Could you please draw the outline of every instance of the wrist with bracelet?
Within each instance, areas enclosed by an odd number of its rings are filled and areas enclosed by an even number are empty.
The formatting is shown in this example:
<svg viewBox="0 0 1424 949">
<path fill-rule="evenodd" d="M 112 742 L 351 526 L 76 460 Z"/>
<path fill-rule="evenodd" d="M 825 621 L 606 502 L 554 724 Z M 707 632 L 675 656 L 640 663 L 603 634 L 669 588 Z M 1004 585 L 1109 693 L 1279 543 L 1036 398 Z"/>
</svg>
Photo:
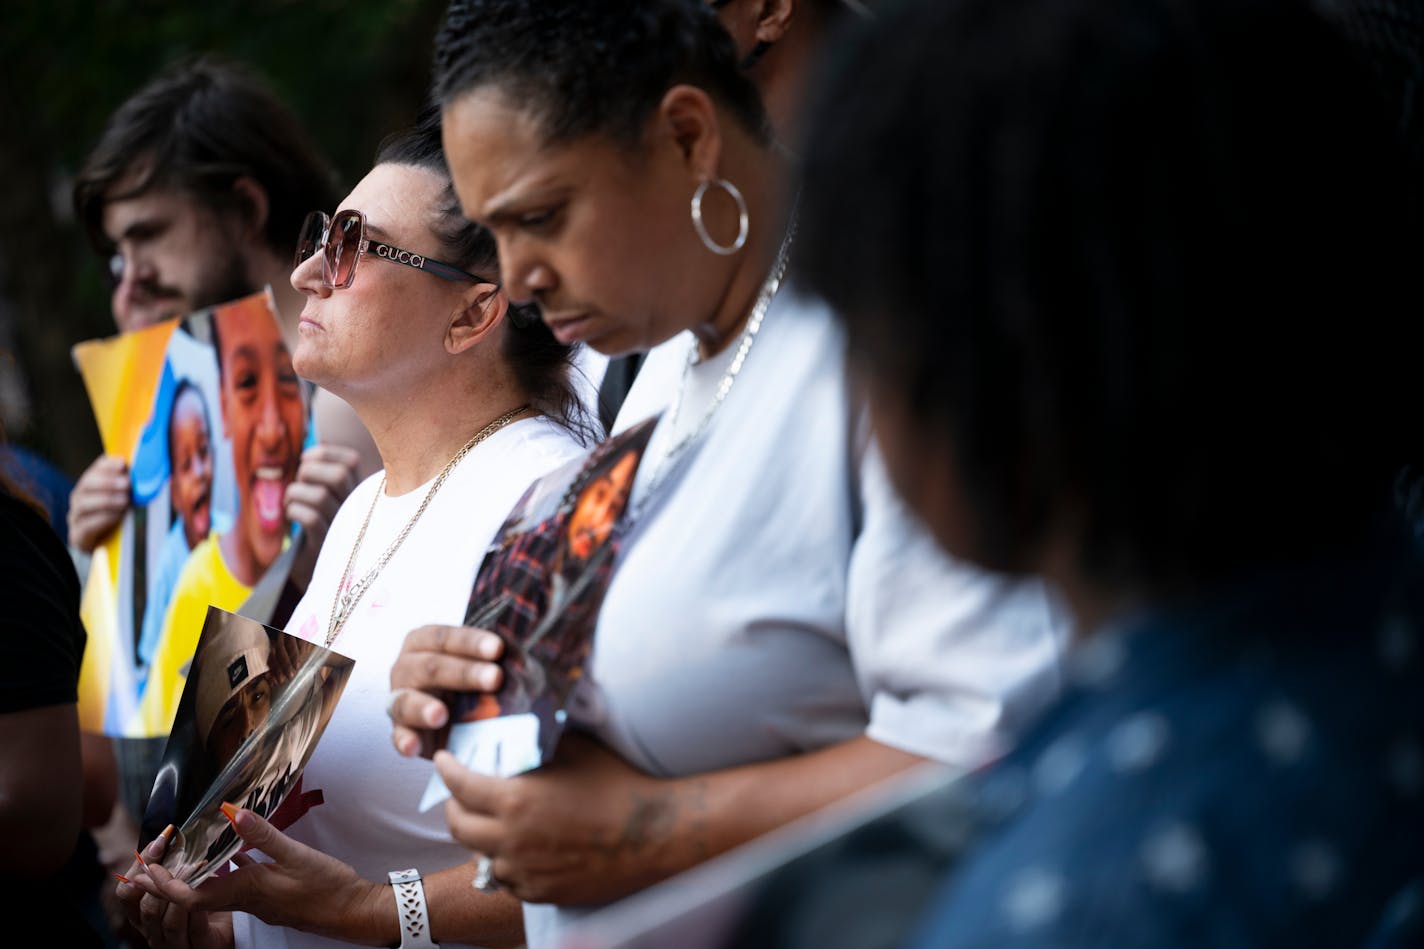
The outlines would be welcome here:
<svg viewBox="0 0 1424 949">
<path fill-rule="evenodd" d="M 438 945 L 431 938 L 429 916 L 420 873 L 416 868 L 390 872 L 388 877 L 393 887 L 401 936 L 400 949 L 438 949 Z"/>
</svg>

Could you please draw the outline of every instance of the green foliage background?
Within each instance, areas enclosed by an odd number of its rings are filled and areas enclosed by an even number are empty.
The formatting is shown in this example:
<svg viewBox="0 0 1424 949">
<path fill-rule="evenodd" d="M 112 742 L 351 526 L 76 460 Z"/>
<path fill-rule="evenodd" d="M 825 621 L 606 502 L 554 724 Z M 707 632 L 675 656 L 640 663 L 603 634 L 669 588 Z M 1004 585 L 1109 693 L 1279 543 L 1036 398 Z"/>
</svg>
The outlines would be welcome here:
<svg viewBox="0 0 1424 949">
<path fill-rule="evenodd" d="M 246 61 L 260 71 L 304 120 L 340 172 L 342 187 L 350 187 L 366 171 L 380 138 L 414 118 L 428 86 L 430 44 L 444 5 L 434 0 L 239 0 L 182 3 L 151 0 L 7 0 L 0 8 L 0 331 L 9 325 L 9 340 L 0 334 L 0 374 L 9 374 L 6 388 L 26 391 L 31 412 L 10 424 L 9 439 L 36 449 L 75 476 L 99 453 L 99 443 L 88 402 L 68 351 L 76 341 L 114 333 L 101 266 L 73 219 L 69 203 L 70 180 L 113 110 L 163 66 L 185 56 L 213 50 Z"/>
</svg>

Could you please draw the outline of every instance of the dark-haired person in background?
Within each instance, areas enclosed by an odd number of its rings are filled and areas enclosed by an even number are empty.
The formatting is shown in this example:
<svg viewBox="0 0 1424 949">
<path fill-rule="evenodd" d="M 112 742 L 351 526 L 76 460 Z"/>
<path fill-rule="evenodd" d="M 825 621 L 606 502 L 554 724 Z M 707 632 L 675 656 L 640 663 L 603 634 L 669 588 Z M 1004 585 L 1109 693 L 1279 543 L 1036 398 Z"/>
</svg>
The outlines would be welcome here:
<svg viewBox="0 0 1424 949">
<path fill-rule="evenodd" d="M 294 345 L 302 300 L 287 281 L 298 231 L 309 208 L 330 206 L 337 196 L 332 173 L 299 120 L 252 71 L 236 62 L 201 56 L 165 69 L 116 109 L 76 179 L 73 196 L 77 215 L 116 279 L 111 305 L 118 330 L 129 331 L 272 287 L 289 349 Z M 302 525 L 304 538 L 293 566 L 291 603 L 309 575 L 328 523 L 353 483 L 380 466 L 372 441 L 348 406 L 326 392 L 317 392 L 312 406 L 320 443 L 307 449 L 285 499 L 286 516 Z M 130 474 L 122 458 L 102 455 L 81 475 L 70 498 L 69 543 L 86 554 L 119 524 L 131 501 Z M 159 763 L 164 739 L 117 739 L 123 800 L 135 823 L 139 820 Z"/>
<path fill-rule="evenodd" d="M 73 202 L 96 250 L 106 257 L 115 280 L 112 304 L 116 326 L 125 332 L 272 286 L 289 348 L 294 344 L 300 300 L 286 281 L 297 232 L 307 208 L 329 204 L 335 195 L 332 173 L 300 122 L 255 73 L 240 64 L 216 57 L 198 57 L 169 66 L 116 110 L 76 179 Z M 369 436 L 341 400 L 324 393 L 313 402 L 321 443 L 307 450 L 298 480 L 287 489 L 287 514 L 307 532 L 291 574 L 298 589 L 305 583 L 331 515 L 356 479 L 380 466 Z M 96 461 L 79 479 L 70 506 L 70 541 L 83 552 L 91 551 L 118 523 L 130 503 L 127 470 L 121 459 L 106 456 Z"/>
<path fill-rule="evenodd" d="M 934 758 L 972 769 L 1000 752 L 1056 685 L 1059 634 L 1041 587 L 1021 586 L 934 558 L 932 542 L 893 515 L 882 480 L 867 476 L 872 449 L 841 366 L 842 340 L 827 312 L 797 297 L 785 266 L 793 228 L 787 164 L 770 143 L 764 109 L 727 33 L 704 3 L 675 0 L 592 5 L 571 0 L 493 0 L 452 4 L 437 40 L 436 77 L 447 155 L 465 214 L 492 230 L 510 297 L 535 302 L 556 337 L 612 354 L 655 347 L 620 414 L 620 427 L 662 412 L 628 499 L 632 525 L 598 618 L 586 690 L 574 696 L 573 721 L 596 736 L 565 735 L 554 764 L 509 780 L 473 775 L 442 755 L 437 763 L 457 799 L 446 807 L 455 837 L 483 856 L 482 873 L 531 903 L 524 916 L 530 945 L 547 943 L 581 907 L 623 897 L 863 787 Z M 397 746 L 411 753 L 444 706 L 428 692 L 497 679 L 497 635 L 466 629 L 445 634 L 436 663 L 409 662 L 409 671 L 451 670 L 451 682 L 392 679 L 396 696 Z"/>
<path fill-rule="evenodd" d="M 294 345 L 301 299 L 286 282 L 296 238 L 307 209 L 331 204 L 336 194 L 331 173 L 299 121 L 253 72 L 233 62 L 209 57 L 179 62 L 159 75 L 117 109 L 76 179 L 73 201 L 96 249 L 108 259 L 115 278 L 113 313 L 119 330 L 128 331 L 272 287 L 289 349 Z M 302 483 L 290 489 L 288 504 L 293 518 L 312 534 L 315 548 L 355 471 L 365 475 L 379 466 L 373 445 L 347 406 L 325 394 L 313 406 L 323 443 L 311 450 Z M 103 458 L 82 475 L 70 507 L 70 542 L 86 553 L 116 526 L 129 504 L 127 473 L 121 459 Z M 306 552 L 307 575 L 317 551 Z"/>
<path fill-rule="evenodd" d="M 707 0 L 735 42 L 743 69 L 759 89 L 777 142 L 797 152 L 804 129 L 808 89 L 832 34 L 851 16 L 867 18 L 872 14 L 867 0 Z"/>
<path fill-rule="evenodd" d="M 1400 156 L 1387 119 L 1335 28 L 1296 0 L 938 0 L 904 5 L 850 52 L 824 95 L 807 151 L 801 264 L 808 283 L 845 316 L 851 364 L 871 395 L 872 417 L 898 486 L 948 550 L 995 569 L 1045 576 L 1064 592 L 1084 633 L 1065 699 L 978 784 L 979 837 L 951 872 L 912 946 L 1420 945 L 1424 893 L 1424 567 L 1390 505 L 1390 475 L 1417 441 L 1420 226 L 1406 214 Z"/>
<path fill-rule="evenodd" d="M 534 479 L 578 457 L 593 434 L 571 374 L 574 349 L 557 341 L 529 308 L 512 307 L 500 288 L 493 237 L 460 215 L 433 121 L 387 141 L 372 168 L 331 217 L 315 212 L 290 283 L 306 296 L 294 366 L 306 377 L 348 399 L 376 439 L 386 468 L 357 487 L 337 515 L 307 593 L 291 615 L 288 631 L 355 659 L 355 670 L 303 774 L 299 805 L 316 795 L 321 805 L 278 811 L 277 823 L 290 818 L 285 834 L 254 810 L 238 809 L 233 824 L 247 843 L 272 858 L 191 889 L 155 869 L 118 892 L 153 945 L 185 945 L 188 931 L 236 947 L 327 947 L 345 943 L 412 946 L 429 937 L 443 944 L 516 945 L 523 941 L 519 906 L 509 895 L 472 892 L 472 855 L 451 839 L 441 810 L 416 810 L 432 772 L 427 762 L 400 758 L 390 747 L 386 708 L 390 671 L 406 631 L 432 623 L 455 624 L 464 617 L 479 563 L 514 505 Z"/>
<path fill-rule="evenodd" d="M 34 499 L 47 514 L 49 522 L 61 540 L 67 543 L 68 526 L 67 517 L 69 498 L 74 486 L 75 480 L 43 456 L 28 448 L 0 440 L 0 475 L 10 479 L 15 490 Z"/>
</svg>

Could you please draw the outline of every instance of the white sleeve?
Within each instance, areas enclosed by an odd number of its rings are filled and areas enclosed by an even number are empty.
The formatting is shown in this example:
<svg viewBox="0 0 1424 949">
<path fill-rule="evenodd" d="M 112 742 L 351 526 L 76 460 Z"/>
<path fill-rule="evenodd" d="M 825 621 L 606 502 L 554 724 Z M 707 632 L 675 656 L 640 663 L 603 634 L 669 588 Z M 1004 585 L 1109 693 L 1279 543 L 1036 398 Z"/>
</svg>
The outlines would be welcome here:
<svg viewBox="0 0 1424 949">
<path fill-rule="evenodd" d="M 887 745 L 957 766 L 976 767 L 1004 752 L 1026 723 L 1054 698 L 1061 686 L 1061 659 L 1070 635 L 1067 614 L 1039 581 L 1019 580 L 988 572 L 947 556 L 893 490 L 878 450 L 871 444 L 860 465 L 863 523 L 851 556 L 846 607 L 847 641 L 869 712 L 868 736 Z"/>
</svg>

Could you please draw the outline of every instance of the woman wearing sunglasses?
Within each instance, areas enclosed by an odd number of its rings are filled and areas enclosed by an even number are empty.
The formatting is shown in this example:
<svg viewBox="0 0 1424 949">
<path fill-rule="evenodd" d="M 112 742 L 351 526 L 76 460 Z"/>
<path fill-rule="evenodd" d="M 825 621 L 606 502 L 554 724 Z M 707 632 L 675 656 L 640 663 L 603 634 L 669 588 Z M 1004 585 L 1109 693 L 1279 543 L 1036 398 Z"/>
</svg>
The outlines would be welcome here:
<svg viewBox="0 0 1424 949">
<path fill-rule="evenodd" d="M 421 814 L 415 809 L 431 773 L 427 763 L 399 758 L 390 748 L 385 707 L 390 670 L 405 631 L 428 623 L 455 623 L 463 617 L 479 559 L 514 503 L 533 479 L 579 454 L 592 432 L 569 377 L 572 348 L 558 342 L 534 314 L 511 304 L 498 283 L 493 238 L 460 216 L 440 149 L 438 126 L 429 123 L 386 144 L 372 169 L 332 217 L 316 212 L 306 222 L 291 283 L 307 295 L 294 362 L 298 372 L 348 401 L 372 433 L 386 468 L 352 492 L 331 527 L 306 594 L 294 611 L 287 629 L 356 659 L 355 672 L 297 788 L 269 823 L 248 810 L 234 810 L 236 830 L 271 861 L 238 856 L 238 868 L 191 891 L 158 868 L 135 865 L 118 894 L 152 945 L 321 946 L 335 943 L 402 944 L 402 901 L 422 893 L 431 927 L 446 941 L 512 945 L 522 939 L 518 902 L 506 895 L 471 893 L 470 852 L 452 841 L 441 810 Z M 390 873 L 417 868 L 393 886 Z"/>
</svg>

